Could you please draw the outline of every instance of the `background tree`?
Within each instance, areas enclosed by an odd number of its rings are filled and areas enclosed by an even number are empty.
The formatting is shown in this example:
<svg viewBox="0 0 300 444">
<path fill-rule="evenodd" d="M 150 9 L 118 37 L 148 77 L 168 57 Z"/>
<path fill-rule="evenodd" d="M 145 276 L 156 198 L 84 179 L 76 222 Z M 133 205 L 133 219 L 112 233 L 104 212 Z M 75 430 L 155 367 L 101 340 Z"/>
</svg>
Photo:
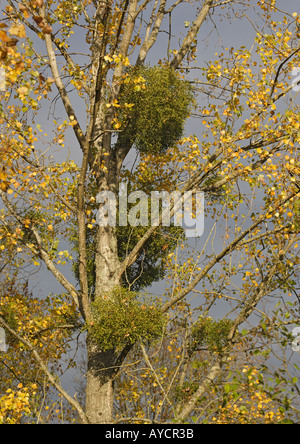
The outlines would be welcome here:
<svg viewBox="0 0 300 444">
<path fill-rule="evenodd" d="M 6 331 L 5 339 L 6 351 L 1 353 L 0 366 L 1 377 L 0 418 L 0 424 L 19 424 L 23 422 L 46 423 L 53 421 L 71 421 L 75 418 L 73 408 L 63 402 L 64 398 L 59 398 L 51 385 L 47 376 L 36 363 L 32 351 L 26 347 L 26 340 L 30 342 L 41 362 L 55 377 L 58 382 L 63 373 L 65 368 L 72 368 L 74 364 L 71 359 L 65 362 L 72 338 L 71 331 L 77 327 L 72 322 L 74 318 L 74 306 L 67 302 L 67 295 L 47 298 L 47 300 L 42 300 L 33 296 L 28 290 L 28 285 L 23 286 L 11 280 L 3 282 L 0 299 L 0 308 L 1 318 Z"/>
<path fill-rule="evenodd" d="M 54 388 L 70 403 L 83 423 L 111 423 L 115 421 L 209 421 L 245 420 L 245 410 L 255 395 L 258 411 L 249 411 L 249 422 L 257 414 L 262 422 L 283 421 L 286 406 L 278 405 L 275 395 L 262 383 L 254 393 L 253 377 L 262 373 L 251 368 L 233 378 L 235 354 L 245 354 L 253 339 L 263 337 L 271 340 L 273 331 L 287 339 L 287 327 L 299 320 L 297 290 L 298 262 L 297 196 L 299 191 L 295 184 L 299 168 L 299 110 L 292 96 L 291 69 L 299 64 L 298 13 L 278 9 L 275 0 L 261 1 L 254 6 L 245 2 L 206 0 L 193 3 L 193 22 L 186 21 L 183 41 L 173 37 L 172 23 L 178 9 L 190 7 L 189 2 L 143 1 L 51 1 L 35 0 L 19 2 L 8 0 L 0 30 L 1 48 L 0 61 L 6 75 L 6 89 L 2 93 L 0 148 L 1 152 L 0 195 L 5 208 L 1 214 L 0 240 L 3 252 L 10 249 L 35 266 L 43 262 L 67 294 L 63 303 L 71 312 L 76 306 L 77 318 L 71 325 L 85 325 L 87 354 L 86 397 L 84 406 L 62 388 L 38 350 L 38 343 L 24 330 L 32 318 L 16 320 L 18 325 L 10 325 L 3 312 L 0 325 L 27 349 Z M 121 231 L 118 227 L 101 227 L 96 224 L 97 195 L 104 190 L 118 195 L 120 184 L 126 182 L 132 190 L 203 191 L 206 195 L 206 230 L 200 244 L 190 242 L 177 230 L 154 226 Z M 197 58 L 197 35 L 217 13 L 229 20 L 237 17 L 252 22 L 256 37 L 251 47 L 224 49 L 215 59 L 199 66 Z M 151 404 L 139 403 L 132 418 L 115 417 L 114 392 L 118 395 L 115 405 L 122 412 L 126 402 L 119 397 L 131 394 L 131 401 L 139 400 L 141 394 L 130 390 L 131 380 L 124 377 L 132 363 L 138 348 L 141 357 L 138 362 L 152 375 Z M 154 365 L 150 350 L 169 348 L 175 362 L 171 372 L 160 362 Z M 140 290 L 165 275 L 166 289 L 157 300 L 149 299 Z M 161 47 L 160 33 L 168 26 L 165 55 L 147 65 L 146 58 L 155 45 Z M 198 135 L 184 135 L 184 124 L 189 114 L 200 119 Z M 292 307 L 283 319 L 271 302 L 285 294 Z M 138 154 L 135 171 L 127 167 L 125 161 L 133 147 Z M 63 271 L 62 264 L 73 263 L 78 285 Z M 71 155 L 63 160 L 64 146 L 73 134 Z M 77 257 L 73 258 L 66 246 L 72 238 L 76 245 Z M 103 326 L 114 327 L 112 320 L 119 321 L 108 339 Z M 234 402 L 242 391 L 245 402 L 240 407 Z M 265 413 L 259 412 L 272 402 L 274 406 Z M 44 122 L 45 111 L 49 111 L 49 122 Z M 141 388 L 144 377 L 140 371 L 139 381 Z M 156 323 L 149 322 L 152 312 Z M 174 324 L 176 315 L 181 321 Z M 191 298 L 193 306 L 186 305 Z"/>
</svg>

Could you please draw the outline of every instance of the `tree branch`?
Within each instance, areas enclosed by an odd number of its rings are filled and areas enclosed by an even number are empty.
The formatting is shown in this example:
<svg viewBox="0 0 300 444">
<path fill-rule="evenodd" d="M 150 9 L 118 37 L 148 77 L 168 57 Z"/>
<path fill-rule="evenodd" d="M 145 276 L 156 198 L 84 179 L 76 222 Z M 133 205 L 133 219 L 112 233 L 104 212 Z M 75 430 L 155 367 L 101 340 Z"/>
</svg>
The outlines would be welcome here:
<svg viewBox="0 0 300 444">
<path fill-rule="evenodd" d="M 74 109 L 71 103 L 68 95 L 59 73 L 55 52 L 52 45 L 52 38 L 50 34 L 45 34 L 45 41 L 51 69 L 53 77 L 68 116 L 71 122 L 73 122 L 73 129 L 82 150 L 83 152 L 87 147 L 87 141 L 81 129 Z M 45 6 L 41 10 L 42 17 L 45 19 Z"/>
<path fill-rule="evenodd" d="M 255 291 L 253 295 L 241 311 L 234 323 L 228 336 L 229 348 L 232 348 L 233 344 L 233 338 L 236 333 L 237 327 L 247 320 L 254 310 L 256 306 L 270 290 L 270 284 L 278 266 L 281 262 L 284 256 L 292 246 L 295 241 L 296 235 L 294 235 L 290 240 L 283 251 L 281 251 L 266 277 L 262 281 Z M 223 358 L 213 366 L 211 368 L 203 383 L 199 387 L 196 392 L 181 410 L 177 416 L 176 420 L 182 422 L 191 414 L 197 403 L 215 380 L 221 375 L 222 369 L 222 365 L 227 361 Z M 228 355 L 228 350 L 225 351 Z"/>
<path fill-rule="evenodd" d="M 237 317 L 231 329 L 229 336 L 229 341 L 232 342 L 232 340 L 237 331 L 237 327 L 247 320 L 257 305 L 262 299 L 270 290 L 270 284 L 277 270 L 278 266 L 282 261 L 285 255 L 293 245 L 297 237 L 297 234 L 293 234 L 291 238 L 284 249 L 278 253 L 278 256 L 266 276 L 264 277 L 252 296 L 249 300 L 245 302 L 245 305 Z"/>
<path fill-rule="evenodd" d="M 0 317 L 0 324 L 4 328 L 29 349 L 32 353 L 36 361 L 41 369 L 45 374 L 50 382 L 57 390 L 70 404 L 77 412 L 83 424 L 88 424 L 89 422 L 80 404 L 69 395 L 61 386 L 50 372 L 47 367 L 47 366 L 39 354 L 31 343 L 27 340 L 23 338 L 14 330 L 6 323 L 2 317 Z"/>
<path fill-rule="evenodd" d="M 213 5 L 214 0 L 207 0 L 204 4 L 196 20 L 185 38 L 181 47 L 179 51 L 174 58 L 170 64 L 170 67 L 174 69 L 178 69 L 178 68 L 188 52 L 204 21 Z"/>
<path fill-rule="evenodd" d="M 49 254 L 44 246 L 41 238 L 37 230 L 33 226 L 29 227 L 25 226 L 23 221 L 7 197 L 4 191 L 0 190 L 0 195 L 5 205 L 9 211 L 19 223 L 23 226 L 25 230 L 29 230 L 33 236 L 38 247 L 35 250 L 35 254 L 42 259 L 45 263 L 47 267 L 52 273 L 57 280 L 68 292 L 72 296 L 75 303 L 78 308 L 81 306 L 79 302 L 80 298 L 78 293 L 75 288 L 66 278 L 56 267 L 50 258 Z"/>
<path fill-rule="evenodd" d="M 209 173 L 213 172 L 216 168 L 222 164 L 223 160 L 218 161 L 218 163 L 211 166 L 207 171 L 207 166 L 215 161 L 222 152 L 220 149 L 218 152 L 213 154 L 201 168 L 200 171 L 196 172 L 186 184 L 181 191 L 181 198 L 185 192 L 193 190 L 198 190 L 206 192 L 211 191 L 215 191 L 221 188 L 226 183 L 233 180 L 241 175 L 243 170 L 234 171 L 230 176 L 219 180 L 219 181 L 212 185 L 199 189 L 199 185 Z M 151 226 L 138 242 L 130 253 L 123 262 L 120 269 L 120 273 L 119 277 L 121 277 L 125 270 L 135 262 L 141 249 L 145 243 L 152 235 L 158 227 L 156 226 Z M 269 157 L 269 155 L 276 152 L 280 148 L 284 141 L 281 141 L 278 146 L 274 147 L 269 153 L 265 155 L 252 166 L 252 170 L 259 168 Z M 174 215 L 176 206 L 179 204 L 175 201 L 173 206 L 170 210 L 170 219 Z M 162 223 L 164 215 L 161 214 L 158 221 L 158 225 L 159 227 Z M 204 171 L 205 172 L 204 176 L 200 177 Z"/>
<path fill-rule="evenodd" d="M 147 55 L 149 51 L 157 40 L 158 33 L 160 29 L 165 13 L 165 9 L 167 1 L 165 0 L 161 0 L 160 6 L 157 15 L 152 31 L 149 37 L 146 36 L 145 40 L 140 50 L 140 52 L 137 60 L 136 65 L 142 65 L 144 62 Z"/>
<path fill-rule="evenodd" d="M 208 389 L 211 385 L 222 372 L 222 367 L 221 363 L 217 363 L 213 366 L 212 366 L 208 374 L 204 379 L 204 381 L 199 387 L 193 396 L 189 400 L 181 410 L 177 417 L 175 418 L 176 422 L 182 422 L 191 414 L 197 403 Z"/>
<path fill-rule="evenodd" d="M 224 248 L 222 252 L 215 256 L 213 258 L 202 271 L 199 275 L 195 277 L 191 283 L 177 294 L 174 298 L 167 302 L 165 304 L 162 308 L 163 313 L 167 312 L 170 308 L 185 297 L 188 293 L 192 291 L 195 287 L 207 274 L 214 266 L 228 254 L 234 250 L 238 245 L 246 236 L 255 230 L 260 224 L 266 220 L 266 215 L 261 215 L 252 225 L 226 247 Z M 284 203 L 288 201 L 296 195 L 293 193 L 277 205 L 269 214 L 275 213 Z"/>
<path fill-rule="evenodd" d="M 81 297 L 82 307 L 86 321 L 90 322 L 92 317 L 89 300 L 88 276 L 87 255 L 86 226 L 85 199 L 85 185 L 86 177 L 88 166 L 89 154 L 89 150 L 85 150 L 83 156 L 82 163 L 78 185 L 78 200 L 77 209 L 78 231 L 79 274 L 79 279 L 81 291 Z"/>
<path fill-rule="evenodd" d="M 161 383 L 159 378 L 157 375 L 155 370 L 152 365 L 143 343 L 140 343 L 141 351 L 142 349 L 143 356 L 148 367 L 151 371 L 153 374 L 156 381 L 156 382 L 160 388 L 160 389 L 164 396 L 163 401 L 163 402 L 160 407 L 160 411 L 166 399 L 171 407 L 172 405 L 172 403 L 169 398 L 168 393 L 166 393 L 164 388 Z"/>
<path fill-rule="evenodd" d="M 275 78 L 273 84 L 270 94 L 269 98 L 272 99 L 273 94 L 278 82 L 278 80 L 281 70 L 286 63 L 300 51 L 300 47 L 299 47 L 286 58 L 279 66 L 277 70 Z M 294 84 L 293 87 L 295 86 Z"/>
</svg>

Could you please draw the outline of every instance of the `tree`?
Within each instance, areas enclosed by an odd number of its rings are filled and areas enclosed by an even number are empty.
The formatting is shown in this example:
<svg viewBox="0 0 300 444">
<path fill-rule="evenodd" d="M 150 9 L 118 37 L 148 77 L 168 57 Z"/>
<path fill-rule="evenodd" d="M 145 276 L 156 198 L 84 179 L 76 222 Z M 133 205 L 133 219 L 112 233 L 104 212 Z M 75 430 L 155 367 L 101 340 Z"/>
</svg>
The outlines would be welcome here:
<svg viewBox="0 0 300 444">
<path fill-rule="evenodd" d="M 286 328 L 299 320 L 297 312 L 298 240 L 297 205 L 299 190 L 295 182 L 299 171 L 299 108 L 290 94 L 300 80 L 292 85 L 291 72 L 299 63 L 298 14 L 277 8 L 275 0 L 259 1 L 255 7 L 247 2 L 209 0 L 197 1 L 193 6 L 193 23 L 185 21 L 185 34 L 182 40 L 172 36 L 172 21 L 179 10 L 190 6 L 189 2 L 121 0 L 21 1 L 8 0 L 0 32 L 1 46 L 0 61 L 6 77 L 6 88 L 2 91 L 0 147 L 1 151 L 0 194 L 5 209 L 1 214 L 0 238 L 2 251 L 15 253 L 36 266 L 43 262 L 66 293 L 64 304 L 71 310 L 76 306 L 77 318 L 71 327 L 85 325 L 87 354 L 86 398 L 83 406 L 65 391 L 51 372 L 26 328 L 31 318 L 16 320 L 24 327 L 10 324 L 2 313 L 0 324 L 28 350 L 53 387 L 70 403 L 82 423 L 111 423 L 115 421 L 204 421 L 206 412 L 219 420 L 245 412 L 232 407 L 232 362 L 237 354 L 244 354 L 255 338 L 271 338 L 273 329 L 286 336 Z M 122 183 L 132 191 L 150 191 L 204 192 L 206 196 L 206 229 L 201 247 L 186 238 L 177 226 L 164 227 L 162 215 L 153 226 L 135 227 L 97 224 L 97 212 L 106 204 L 98 199 L 102 192 L 117 199 Z M 198 35 L 219 14 L 228 20 L 236 18 L 252 23 L 255 35 L 252 47 L 224 49 L 215 59 L 200 66 L 197 59 Z M 129 392 L 131 378 L 118 384 L 131 364 L 138 349 L 141 356 L 138 361 L 152 375 L 155 403 L 139 403 L 133 418 L 115 417 L 115 407 L 120 409 L 122 388 L 136 400 L 141 396 L 135 391 Z M 284 292 L 295 306 L 284 320 L 269 306 L 264 310 L 263 302 L 279 297 Z M 172 371 L 158 362 L 156 369 L 149 352 L 163 345 L 171 350 L 175 363 Z M 168 281 L 166 291 L 156 299 L 147 297 L 141 290 L 163 277 Z M 166 56 L 146 64 L 151 49 L 163 45 L 162 33 L 166 34 Z M 189 115 L 200 119 L 198 134 L 189 136 L 183 132 Z M 210 316 L 217 303 L 227 308 L 223 320 Z M 138 154 L 134 171 L 126 166 L 125 158 L 134 150 Z M 73 264 L 78 285 L 61 268 L 67 262 Z M 275 405 L 275 413 L 259 416 L 269 422 L 283 420 Z M 270 399 L 260 386 L 256 401 L 266 406 Z M 211 414 L 208 395 L 216 397 L 212 404 L 219 414 Z M 64 245 L 76 244 L 75 259 Z M 66 142 L 73 146 L 70 157 L 64 156 Z M 188 305 L 188 298 L 195 298 L 194 306 Z M 176 206 L 173 202 L 170 215 L 175 214 Z M 257 320 L 253 328 L 245 324 Z M 242 390 L 247 384 L 240 377 Z M 255 395 L 249 388 L 248 399 Z M 247 378 L 256 373 L 252 368 Z"/>
<path fill-rule="evenodd" d="M 71 323 L 74 318 L 74 305 L 67 301 L 67 294 L 62 297 L 50 297 L 43 301 L 34 297 L 28 290 L 28 285 L 22 286 L 8 279 L 1 284 L 3 284 L 0 297 L 0 312 L 3 325 L 6 331 L 5 340 L 6 350 L 1 353 L 0 366 L 1 377 L 0 424 L 12 424 L 26 422 L 46 423 L 52 419 L 56 420 L 64 418 L 74 418 L 74 412 L 68 407 L 62 409 L 62 403 L 55 395 L 47 376 L 35 362 L 34 356 L 40 360 L 40 364 L 51 371 L 55 378 L 59 378 L 62 373 L 63 356 L 68 350 L 71 339 L 71 330 L 77 327 Z M 26 346 L 26 342 L 30 340 L 30 347 Z M 68 362 L 68 367 L 72 368 L 72 362 Z M 35 350 L 33 355 L 31 347 Z"/>
</svg>

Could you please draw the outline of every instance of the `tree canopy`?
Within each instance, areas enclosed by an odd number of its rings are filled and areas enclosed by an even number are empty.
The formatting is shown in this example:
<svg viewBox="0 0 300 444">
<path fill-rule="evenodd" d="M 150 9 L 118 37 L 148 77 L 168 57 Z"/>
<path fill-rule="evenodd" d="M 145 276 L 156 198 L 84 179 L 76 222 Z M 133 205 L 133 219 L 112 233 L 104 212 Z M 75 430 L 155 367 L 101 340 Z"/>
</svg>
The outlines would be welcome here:
<svg viewBox="0 0 300 444">
<path fill-rule="evenodd" d="M 168 423 L 299 423 L 299 357 L 292 345 L 299 320 L 299 172 L 300 112 L 298 95 L 300 80 L 299 14 L 293 1 L 286 5 L 276 0 L 243 1 L 231 0 L 70 0 L 8 0 L 1 5 L 0 40 L 0 156 L 0 249 L 1 255 L 0 326 L 5 332 L 8 349 L 0 352 L 0 423 Z M 122 213 L 119 196 L 124 186 L 132 194 L 127 203 L 128 213 L 136 207 L 136 219 L 152 210 L 138 203 L 142 196 L 161 191 L 180 197 L 170 200 L 171 226 L 163 225 L 164 203 L 159 202 L 160 216 L 144 225 L 102 224 L 96 218 L 109 198 L 117 202 L 116 214 Z M 205 193 L 204 232 L 200 238 L 189 238 L 184 225 L 176 223 L 176 206 L 185 193 Z M 80 387 L 78 396 L 64 382 L 65 372 L 73 375 L 77 368 Z M 39 281 L 41 268 L 49 272 L 42 296 L 33 286 Z M 82 369 L 76 355 L 83 349 L 86 356 Z M 229 26 L 234 34 L 234 44 L 226 44 Z M 195 200 L 188 217 L 196 219 Z"/>
</svg>

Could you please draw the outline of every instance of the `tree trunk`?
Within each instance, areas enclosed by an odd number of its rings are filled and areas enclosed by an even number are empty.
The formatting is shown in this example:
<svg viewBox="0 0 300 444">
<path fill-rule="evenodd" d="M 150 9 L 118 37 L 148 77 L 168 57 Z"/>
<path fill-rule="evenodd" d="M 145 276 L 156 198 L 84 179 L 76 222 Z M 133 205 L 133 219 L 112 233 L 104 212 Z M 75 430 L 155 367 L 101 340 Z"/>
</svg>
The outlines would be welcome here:
<svg viewBox="0 0 300 444">
<path fill-rule="evenodd" d="M 101 350 L 101 346 L 95 343 L 92 338 L 87 338 L 87 344 L 88 366 L 86 396 L 86 414 L 91 424 L 113 424 L 114 383 L 114 380 L 120 368 L 122 361 L 119 354 L 112 350 Z M 96 275 L 95 280 L 95 292 L 94 296 L 95 300 L 105 297 L 110 297 L 112 291 L 119 283 L 119 271 L 120 265 L 118 257 L 117 240 L 115 227 L 108 226 L 104 227 L 98 226 L 96 238 L 95 271 Z M 99 191 L 115 188 L 103 180 L 105 184 L 99 187 Z M 96 323 L 97 319 L 92 320 Z"/>
<path fill-rule="evenodd" d="M 113 351 L 101 351 L 91 339 L 88 339 L 87 343 L 88 359 L 87 383 L 86 394 L 86 414 L 91 424 L 111 424 L 113 420 L 114 382 L 114 378 L 116 374 L 116 369 L 114 365 L 115 361 L 115 355 Z"/>
<path fill-rule="evenodd" d="M 120 283 L 118 279 L 120 265 L 118 257 L 116 233 L 114 227 L 98 227 L 98 230 L 96 244 L 95 267 L 96 271 L 95 294 L 95 299 L 105 296 L 110 296 L 109 292 Z"/>
<path fill-rule="evenodd" d="M 86 397 L 86 413 L 90 422 L 94 424 L 109 424 L 113 422 L 114 380 L 127 353 L 118 354 L 113 350 L 104 351 L 89 337 L 87 343 L 88 365 Z M 95 151 L 99 157 L 91 159 L 91 166 L 97 181 L 97 190 L 98 194 L 104 191 L 113 192 L 117 199 L 119 188 L 119 174 L 125 154 L 124 150 L 114 150 L 111 141 L 111 135 L 114 110 L 106 109 L 105 86 L 102 91 L 96 91 L 95 106 L 95 123 L 93 135 Z M 120 268 L 116 228 L 115 226 L 97 226 L 95 252 L 95 288 L 94 299 L 98 300 L 104 297 L 110 297 L 113 289 L 120 284 L 119 272 Z M 96 73 L 98 70 L 99 57 L 95 57 Z M 116 85 L 115 89 L 120 88 Z"/>
<path fill-rule="evenodd" d="M 109 424 L 113 422 L 113 405 L 114 379 L 119 369 L 121 364 L 117 364 L 117 357 L 114 350 L 103 351 L 100 346 L 95 343 L 92 338 L 87 338 L 88 367 L 86 397 L 86 413 L 90 422 L 94 424 Z M 98 232 L 96 242 L 96 255 L 95 264 L 96 268 L 95 299 L 103 298 L 103 296 L 110 297 L 110 293 L 117 284 L 116 275 L 118 275 L 119 263 L 117 251 L 117 244 L 116 235 L 113 227 L 98 227 Z M 95 324 L 98 319 L 94 319 Z"/>
</svg>

